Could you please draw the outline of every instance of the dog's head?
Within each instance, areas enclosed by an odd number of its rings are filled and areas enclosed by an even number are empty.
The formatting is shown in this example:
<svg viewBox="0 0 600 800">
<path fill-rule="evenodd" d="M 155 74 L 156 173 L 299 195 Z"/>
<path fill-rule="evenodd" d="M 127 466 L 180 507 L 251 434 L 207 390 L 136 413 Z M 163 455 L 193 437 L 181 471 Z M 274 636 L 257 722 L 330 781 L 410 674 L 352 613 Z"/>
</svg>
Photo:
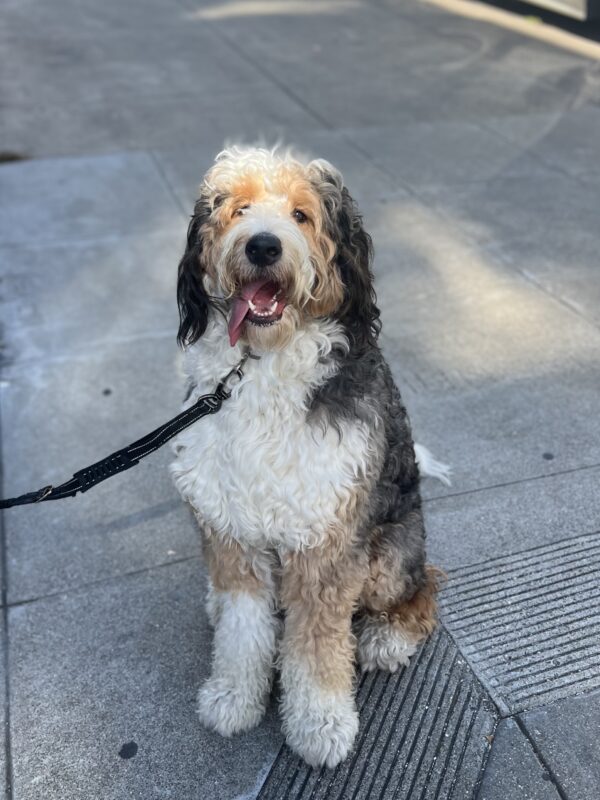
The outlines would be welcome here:
<svg viewBox="0 0 600 800">
<path fill-rule="evenodd" d="M 231 148 L 221 153 L 203 181 L 188 232 L 187 247 L 179 266 L 178 299 L 181 322 L 178 337 L 181 344 L 192 344 L 204 334 L 212 308 L 218 306 L 227 313 L 230 342 L 233 346 L 240 338 L 259 350 L 284 348 L 296 330 L 314 318 L 333 318 L 339 320 L 352 340 L 359 345 L 375 340 L 380 329 L 371 272 L 371 239 L 363 229 L 361 217 L 337 170 L 323 160 L 306 164 L 286 153 L 256 148 Z"/>
</svg>

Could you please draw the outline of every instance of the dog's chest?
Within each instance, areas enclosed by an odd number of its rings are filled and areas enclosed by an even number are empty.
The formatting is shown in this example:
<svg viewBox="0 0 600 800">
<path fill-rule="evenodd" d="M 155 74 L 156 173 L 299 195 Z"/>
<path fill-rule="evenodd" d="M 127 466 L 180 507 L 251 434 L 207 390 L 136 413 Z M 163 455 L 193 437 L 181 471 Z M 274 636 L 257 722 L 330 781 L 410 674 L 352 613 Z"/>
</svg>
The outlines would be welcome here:
<svg viewBox="0 0 600 800">
<path fill-rule="evenodd" d="M 177 485 L 183 495 L 193 506 L 203 521 L 216 531 L 257 547 L 280 547 L 293 549 L 320 543 L 364 478 L 369 436 L 363 423 L 342 423 L 340 433 L 330 427 L 325 430 L 307 421 L 306 398 L 311 385 L 306 376 L 277 381 L 271 372 L 255 367 L 220 411 L 184 432 L 177 440 L 177 459 L 172 468 Z"/>
</svg>

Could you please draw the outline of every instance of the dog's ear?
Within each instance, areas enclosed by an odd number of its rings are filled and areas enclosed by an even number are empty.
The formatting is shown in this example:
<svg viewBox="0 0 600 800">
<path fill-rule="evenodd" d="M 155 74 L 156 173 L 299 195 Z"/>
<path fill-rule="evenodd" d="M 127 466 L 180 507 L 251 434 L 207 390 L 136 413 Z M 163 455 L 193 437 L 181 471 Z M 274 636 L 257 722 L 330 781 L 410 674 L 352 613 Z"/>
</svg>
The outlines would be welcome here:
<svg viewBox="0 0 600 800">
<path fill-rule="evenodd" d="M 364 229 L 362 219 L 355 202 L 344 185 L 341 190 L 342 200 L 338 215 L 338 265 L 345 290 L 344 304 L 339 315 L 359 343 L 376 343 L 380 330 L 380 312 L 377 306 L 373 279 L 372 266 L 373 250 L 371 237 Z"/>
<path fill-rule="evenodd" d="M 190 345 L 197 341 L 205 332 L 211 307 L 211 300 L 203 285 L 204 269 L 202 265 L 202 227 L 207 221 L 210 215 L 210 207 L 206 199 L 201 197 L 195 204 L 194 212 L 188 228 L 186 249 L 178 266 L 177 297 L 180 321 L 177 339 L 181 346 Z"/>
<path fill-rule="evenodd" d="M 317 178 L 317 187 L 323 203 L 325 223 L 329 234 L 336 246 L 335 262 L 344 287 L 344 300 L 336 315 L 345 326 L 358 346 L 376 343 L 380 330 L 380 313 L 376 303 L 376 296 L 373 283 L 372 264 L 373 251 L 371 238 L 364 228 L 362 219 L 357 206 L 343 182 L 341 174 L 326 161 L 312 161 L 308 168 Z"/>
</svg>

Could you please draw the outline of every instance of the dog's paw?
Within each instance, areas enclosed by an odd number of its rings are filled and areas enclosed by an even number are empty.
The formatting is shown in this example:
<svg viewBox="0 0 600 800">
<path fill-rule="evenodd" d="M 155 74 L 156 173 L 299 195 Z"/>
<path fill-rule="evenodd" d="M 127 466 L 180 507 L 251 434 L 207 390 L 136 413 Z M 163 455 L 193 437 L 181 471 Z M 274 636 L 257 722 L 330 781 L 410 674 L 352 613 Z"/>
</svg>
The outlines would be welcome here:
<svg viewBox="0 0 600 800">
<path fill-rule="evenodd" d="M 248 730 L 259 724 L 265 712 L 266 700 L 258 700 L 244 691 L 244 687 L 236 684 L 226 678 L 210 678 L 198 692 L 198 714 L 202 724 L 226 737 Z"/>
<path fill-rule="evenodd" d="M 334 704 L 327 702 L 321 707 L 314 705 L 308 706 L 284 720 L 284 729 L 288 746 L 298 754 L 311 766 L 325 766 L 333 768 L 347 757 L 351 750 L 358 730 L 359 718 L 353 702 L 350 698 L 345 698 Z"/>
<path fill-rule="evenodd" d="M 417 643 L 412 639 L 397 625 L 381 620 L 366 617 L 362 622 L 358 638 L 357 654 L 359 663 L 363 671 L 372 671 L 379 669 L 395 673 L 400 666 L 408 666 L 410 657 L 416 652 Z"/>
</svg>

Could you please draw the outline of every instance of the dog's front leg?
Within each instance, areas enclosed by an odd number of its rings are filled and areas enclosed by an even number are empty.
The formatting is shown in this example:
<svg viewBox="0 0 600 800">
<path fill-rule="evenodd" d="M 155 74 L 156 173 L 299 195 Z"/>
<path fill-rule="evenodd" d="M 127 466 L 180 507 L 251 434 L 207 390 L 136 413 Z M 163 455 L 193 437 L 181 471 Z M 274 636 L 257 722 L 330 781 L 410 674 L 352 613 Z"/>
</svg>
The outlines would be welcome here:
<svg viewBox="0 0 600 800">
<path fill-rule="evenodd" d="M 282 599 L 286 614 L 281 652 L 282 714 L 287 743 L 311 765 L 335 766 L 347 756 L 353 744 L 358 728 L 358 718 L 354 695 L 354 668 L 355 642 L 351 629 L 351 619 L 363 583 L 365 567 L 360 556 L 347 552 L 337 553 L 329 546 L 289 555 L 283 559 Z"/>
<path fill-rule="evenodd" d="M 274 594 L 270 577 L 270 566 L 265 558 L 246 552 L 234 541 L 211 535 L 205 537 L 205 554 L 208 562 L 211 582 L 209 598 L 212 621 L 215 627 L 211 676 L 200 690 L 198 697 L 198 711 L 202 723 L 226 737 L 251 728 L 259 723 L 264 713 L 270 691 L 277 635 L 277 620 L 274 607 Z"/>
</svg>

